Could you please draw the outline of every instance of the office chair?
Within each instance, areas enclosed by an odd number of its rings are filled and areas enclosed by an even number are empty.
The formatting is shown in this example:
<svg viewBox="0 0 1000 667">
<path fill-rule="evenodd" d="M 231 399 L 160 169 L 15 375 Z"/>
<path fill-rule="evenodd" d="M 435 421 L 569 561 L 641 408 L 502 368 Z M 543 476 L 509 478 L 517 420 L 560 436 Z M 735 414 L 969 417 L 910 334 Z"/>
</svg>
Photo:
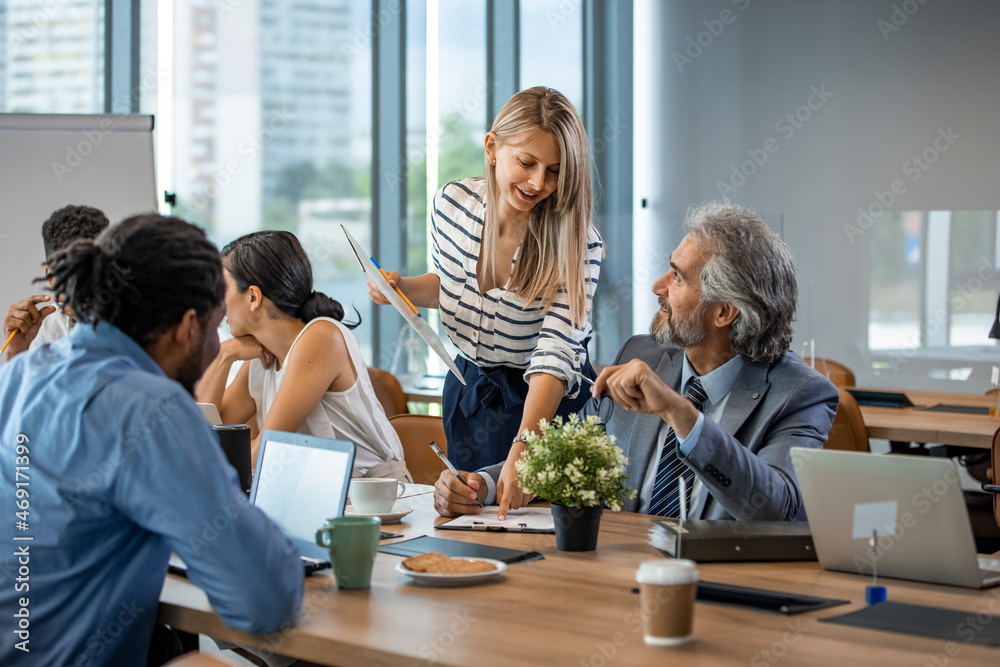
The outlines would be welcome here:
<svg viewBox="0 0 1000 667">
<path fill-rule="evenodd" d="M 991 460 L 989 469 L 987 470 L 988 482 L 982 484 L 982 489 L 993 494 L 993 504 L 994 516 L 999 527 L 1000 525 L 1000 431 L 994 437 L 991 450 Z"/>
<path fill-rule="evenodd" d="M 867 429 L 859 407 L 853 396 L 843 387 L 839 385 L 838 390 L 840 397 L 837 411 L 827 439 L 824 445 L 824 449 L 829 449 L 862 452 L 871 452 Z"/>
<path fill-rule="evenodd" d="M 406 397 L 397 378 L 389 372 L 378 368 L 369 367 L 368 371 L 376 397 L 384 408 L 387 418 L 395 415 L 408 413 Z"/>
<path fill-rule="evenodd" d="M 403 447 L 404 461 L 415 483 L 433 485 L 446 467 L 427 444 L 432 441 L 436 442 L 447 455 L 447 445 L 442 418 L 438 416 L 406 414 L 391 416 L 389 421 L 398 434 Z"/>
<path fill-rule="evenodd" d="M 856 386 L 856 381 L 854 373 L 847 367 L 835 361 L 816 357 L 813 361 L 813 368 L 828 378 L 832 383 L 838 387 L 852 387 Z M 809 358 L 804 359 L 809 365 Z"/>
</svg>

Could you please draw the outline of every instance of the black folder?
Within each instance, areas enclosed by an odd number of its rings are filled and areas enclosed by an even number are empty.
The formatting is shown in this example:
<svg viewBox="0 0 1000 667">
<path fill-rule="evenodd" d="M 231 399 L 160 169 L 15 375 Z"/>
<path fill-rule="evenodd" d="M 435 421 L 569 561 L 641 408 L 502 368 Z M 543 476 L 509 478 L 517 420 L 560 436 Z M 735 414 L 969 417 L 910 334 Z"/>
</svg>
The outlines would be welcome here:
<svg viewBox="0 0 1000 667">
<path fill-rule="evenodd" d="M 537 552 L 530 552 L 511 549 L 425 536 L 385 545 L 377 550 L 382 553 L 409 557 L 431 552 L 439 552 L 451 557 L 464 558 L 488 558 L 498 560 L 508 564 L 543 559 L 543 555 Z"/>
<path fill-rule="evenodd" d="M 817 560 L 809 523 L 798 521 L 727 521 L 687 520 L 680 529 L 676 520 L 653 520 L 664 543 L 654 545 L 667 556 L 687 558 L 700 562 L 773 561 L 796 561 Z M 677 535 L 681 531 L 680 553 L 677 553 Z"/>
</svg>

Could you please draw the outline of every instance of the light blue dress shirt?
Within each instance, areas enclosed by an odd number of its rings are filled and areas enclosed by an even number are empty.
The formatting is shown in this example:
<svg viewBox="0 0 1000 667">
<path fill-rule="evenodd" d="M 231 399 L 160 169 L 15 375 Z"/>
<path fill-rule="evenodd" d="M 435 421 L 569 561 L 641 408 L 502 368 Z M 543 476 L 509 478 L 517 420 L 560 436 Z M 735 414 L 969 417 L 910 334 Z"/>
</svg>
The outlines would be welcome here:
<svg viewBox="0 0 1000 667">
<path fill-rule="evenodd" d="M 699 379 L 707 397 L 692 429 L 686 437 L 677 439 L 677 443 L 682 459 L 691 453 L 699 440 L 706 417 L 717 423 L 721 418 L 730 393 L 744 366 L 744 361 L 739 354 L 732 359 Z M 656 470 L 670 426 L 664 422 L 660 429 L 657 448 L 651 457 L 638 498 L 639 503 L 638 512 L 643 513 L 647 512 L 655 482 Z M 680 395 L 686 395 L 689 382 L 696 376 L 685 354 L 683 362 Z M 696 507 L 698 498 L 705 491 L 701 480 L 695 476 L 691 492 L 691 505 Z"/>
<path fill-rule="evenodd" d="M 207 593 L 210 603 L 229 627 L 248 632 L 269 633 L 292 621 L 303 597 L 303 569 L 296 548 L 261 511 L 249 505 L 213 431 L 184 387 L 167 377 L 148 354 L 121 330 L 105 324 L 76 326 L 68 338 L 18 356 L 0 370 L 0 532 L 0 614 L 4 636 L 0 644 L 0 665 L 144 665 L 171 550 L 186 561 L 189 578 Z"/>
</svg>

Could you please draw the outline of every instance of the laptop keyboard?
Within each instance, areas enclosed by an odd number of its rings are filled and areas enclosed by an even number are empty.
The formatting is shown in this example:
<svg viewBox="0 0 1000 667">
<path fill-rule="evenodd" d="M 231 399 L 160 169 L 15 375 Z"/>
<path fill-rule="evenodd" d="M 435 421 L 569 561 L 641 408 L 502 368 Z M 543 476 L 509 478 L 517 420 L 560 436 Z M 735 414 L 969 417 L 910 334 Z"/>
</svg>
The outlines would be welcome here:
<svg viewBox="0 0 1000 667">
<path fill-rule="evenodd" d="M 1000 558 L 992 557 L 978 557 L 977 559 L 982 581 L 984 585 L 995 585 L 1000 584 Z"/>
</svg>

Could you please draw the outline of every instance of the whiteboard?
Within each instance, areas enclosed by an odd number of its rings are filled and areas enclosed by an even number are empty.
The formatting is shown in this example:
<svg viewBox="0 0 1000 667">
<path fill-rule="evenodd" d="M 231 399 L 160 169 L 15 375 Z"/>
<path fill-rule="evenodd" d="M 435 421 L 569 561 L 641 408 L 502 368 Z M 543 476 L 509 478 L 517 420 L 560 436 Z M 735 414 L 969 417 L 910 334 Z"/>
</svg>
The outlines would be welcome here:
<svg viewBox="0 0 1000 667">
<path fill-rule="evenodd" d="M 132 214 L 153 211 L 157 209 L 152 131 L 153 116 L 143 115 L 0 114 L 0 273 L 0 315 L 5 316 L 10 305 L 31 294 L 44 293 L 45 284 L 32 284 L 33 279 L 44 275 L 44 252 L 40 227 L 53 211 L 70 204 L 93 206 L 104 211 L 113 224 Z"/>
</svg>

